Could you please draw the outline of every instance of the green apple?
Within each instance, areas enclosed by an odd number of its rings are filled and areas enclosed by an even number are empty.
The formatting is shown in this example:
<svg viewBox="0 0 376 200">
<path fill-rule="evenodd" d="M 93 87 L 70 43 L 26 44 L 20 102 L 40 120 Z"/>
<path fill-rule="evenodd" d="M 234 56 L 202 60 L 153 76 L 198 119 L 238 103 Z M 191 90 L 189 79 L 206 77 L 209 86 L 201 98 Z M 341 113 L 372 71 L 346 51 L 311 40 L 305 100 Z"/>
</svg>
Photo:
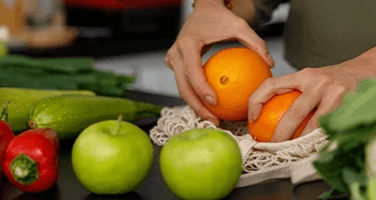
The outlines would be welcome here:
<svg viewBox="0 0 376 200">
<path fill-rule="evenodd" d="M 165 182 L 174 194 L 183 199 L 190 199 L 194 200 L 203 199 L 220 199 L 229 195 L 236 186 L 242 173 L 242 158 L 240 149 L 235 139 L 222 130 L 210 128 L 207 129 L 204 128 L 200 129 L 193 129 L 176 134 L 169 139 L 162 148 L 160 154 L 159 161 L 161 173 Z"/>
<path fill-rule="evenodd" d="M 142 129 L 131 123 L 119 120 L 113 120 L 103 121 L 91 125 L 81 132 L 74 142 L 72 150 L 72 163 L 74 172 L 78 180 L 90 191 L 96 194 L 123 194 L 134 190 L 141 185 L 151 171 L 153 160 L 153 146 L 147 134 Z"/>
</svg>

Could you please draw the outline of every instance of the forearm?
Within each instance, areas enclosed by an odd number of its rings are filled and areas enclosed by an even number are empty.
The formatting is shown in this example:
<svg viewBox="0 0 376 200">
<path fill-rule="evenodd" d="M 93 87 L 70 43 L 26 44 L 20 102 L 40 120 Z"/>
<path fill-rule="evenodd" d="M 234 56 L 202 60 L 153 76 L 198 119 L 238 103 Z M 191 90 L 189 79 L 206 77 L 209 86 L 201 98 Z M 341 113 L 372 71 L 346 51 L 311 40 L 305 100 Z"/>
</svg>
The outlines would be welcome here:
<svg viewBox="0 0 376 200">
<path fill-rule="evenodd" d="M 256 11 L 255 4 L 254 0 L 195 0 L 193 4 L 194 8 L 196 6 L 221 5 L 225 6 L 229 9 L 237 16 L 245 20 L 251 24 L 254 20 L 256 15 Z"/>
<path fill-rule="evenodd" d="M 289 0 L 196 0 L 194 4 L 209 5 L 216 5 L 214 4 L 225 6 L 231 10 L 235 15 L 247 21 L 250 25 L 255 26 L 270 21 L 272 16 L 272 12 L 282 3 L 290 2 Z"/>
<path fill-rule="evenodd" d="M 271 20 L 273 11 L 282 3 L 285 3 L 290 1 L 288 0 L 231 0 L 233 5 L 233 12 L 240 17 L 246 20 L 253 26 L 256 26 L 270 21 Z"/>
<path fill-rule="evenodd" d="M 223 5 L 224 7 L 225 3 L 224 0 L 194 0 L 193 3 L 192 7 L 194 7 L 204 5 Z"/>
<path fill-rule="evenodd" d="M 374 47 L 354 58 L 339 64 L 343 66 L 345 71 L 349 74 L 352 74 L 358 81 L 364 78 L 374 78 L 376 75 L 376 47 Z"/>
<path fill-rule="evenodd" d="M 256 10 L 255 1 L 253 0 L 231 0 L 232 8 L 233 9 L 231 9 L 234 14 L 246 20 L 248 23 L 253 24 L 255 20 L 256 16 Z"/>
</svg>

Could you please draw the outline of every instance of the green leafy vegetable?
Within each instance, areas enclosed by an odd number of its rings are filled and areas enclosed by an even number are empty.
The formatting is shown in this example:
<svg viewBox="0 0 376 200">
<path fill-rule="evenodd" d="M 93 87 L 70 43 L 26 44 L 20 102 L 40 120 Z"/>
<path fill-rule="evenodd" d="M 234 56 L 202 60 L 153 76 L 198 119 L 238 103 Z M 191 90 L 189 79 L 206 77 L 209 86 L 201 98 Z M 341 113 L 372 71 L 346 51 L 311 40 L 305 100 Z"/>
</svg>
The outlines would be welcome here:
<svg viewBox="0 0 376 200">
<path fill-rule="evenodd" d="M 330 141 L 320 152 L 320 158 L 313 163 L 321 177 L 333 187 L 333 191 L 328 192 L 320 197 L 322 199 L 327 199 L 336 194 L 343 193 L 351 196 L 351 199 L 356 199 L 360 200 L 367 199 L 367 176 L 365 170 L 365 162 L 366 158 L 365 149 L 369 142 L 373 139 L 376 134 L 376 79 L 364 79 L 358 85 L 357 92 L 346 94 L 343 105 L 338 108 L 334 111 L 319 118 L 319 123 L 327 135 Z"/>
</svg>

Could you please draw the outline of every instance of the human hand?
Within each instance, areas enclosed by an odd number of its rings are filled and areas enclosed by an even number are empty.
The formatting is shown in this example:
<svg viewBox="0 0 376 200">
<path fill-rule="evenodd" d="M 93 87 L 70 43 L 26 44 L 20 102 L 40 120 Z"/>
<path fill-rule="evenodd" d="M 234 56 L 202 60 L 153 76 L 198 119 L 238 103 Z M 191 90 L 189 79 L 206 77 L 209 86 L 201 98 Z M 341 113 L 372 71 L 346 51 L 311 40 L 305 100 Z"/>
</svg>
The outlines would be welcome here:
<svg viewBox="0 0 376 200">
<path fill-rule="evenodd" d="M 252 95 L 249 100 L 248 113 L 248 121 L 255 121 L 261 112 L 263 104 L 267 102 L 273 95 L 286 93 L 295 89 L 303 92 L 293 103 L 289 109 L 285 112 L 277 126 L 270 142 L 281 142 L 290 138 L 298 127 L 306 117 L 313 109 L 318 108 L 300 135 L 304 135 L 319 127 L 318 118 L 322 115 L 331 112 L 343 103 L 343 97 L 349 92 L 354 91 L 359 79 L 353 72 L 355 63 L 348 62 L 346 63 L 319 68 L 306 68 L 298 72 L 284 76 L 267 79 Z"/>
<path fill-rule="evenodd" d="M 212 105 L 216 105 L 216 94 L 207 82 L 202 67 L 201 56 L 205 53 L 212 44 L 221 41 L 237 40 L 247 47 L 257 52 L 266 62 L 269 66 L 273 66 L 274 62 L 269 54 L 265 43 L 250 27 L 247 22 L 233 13 L 218 1 L 206 0 L 197 2 L 194 10 L 187 19 L 172 47 L 168 51 L 165 60 L 166 65 L 173 70 L 180 95 L 201 118 L 210 120 L 219 126 L 219 119 L 214 115 L 203 105 L 202 101 L 205 101 Z"/>
</svg>

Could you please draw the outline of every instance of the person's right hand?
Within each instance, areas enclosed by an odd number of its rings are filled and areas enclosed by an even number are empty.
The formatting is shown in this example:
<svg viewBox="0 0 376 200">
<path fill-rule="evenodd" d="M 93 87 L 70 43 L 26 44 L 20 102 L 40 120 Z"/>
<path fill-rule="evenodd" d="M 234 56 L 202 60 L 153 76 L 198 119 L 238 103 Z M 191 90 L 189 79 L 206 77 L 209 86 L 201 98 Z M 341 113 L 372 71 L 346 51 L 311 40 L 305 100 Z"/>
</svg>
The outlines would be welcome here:
<svg viewBox="0 0 376 200">
<path fill-rule="evenodd" d="M 217 101 L 215 92 L 207 82 L 202 67 L 201 56 L 207 51 L 211 44 L 222 41 L 237 40 L 247 47 L 258 53 L 266 62 L 270 67 L 274 66 L 274 62 L 268 52 L 266 44 L 251 28 L 245 20 L 237 16 L 222 4 L 223 1 L 213 0 L 204 0 L 196 3 L 194 11 L 188 17 L 178 35 L 176 40 L 172 46 L 167 52 L 165 59 L 166 65 L 173 70 L 180 96 L 186 101 L 199 117 L 210 121 L 219 126 L 220 120 L 203 105 L 202 101 L 215 105 Z"/>
</svg>

